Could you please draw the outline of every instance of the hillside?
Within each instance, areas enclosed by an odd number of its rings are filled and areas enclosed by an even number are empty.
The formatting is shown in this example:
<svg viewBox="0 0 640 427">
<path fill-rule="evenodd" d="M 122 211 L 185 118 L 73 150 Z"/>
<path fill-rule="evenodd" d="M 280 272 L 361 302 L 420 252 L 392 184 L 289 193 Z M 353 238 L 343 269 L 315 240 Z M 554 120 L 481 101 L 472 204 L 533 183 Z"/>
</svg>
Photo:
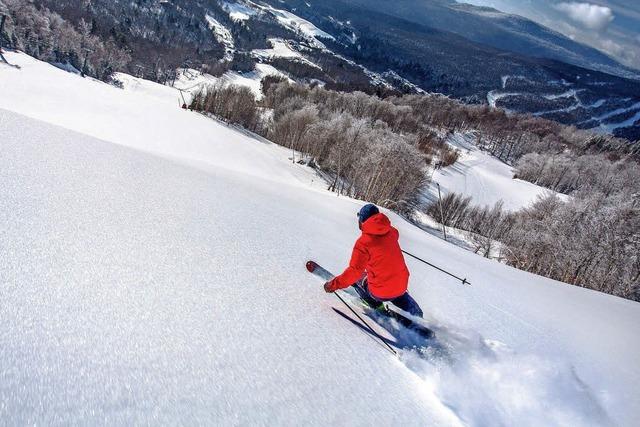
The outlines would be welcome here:
<svg viewBox="0 0 640 427">
<path fill-rule="evenodd" d="M 357 233 L 354 214 L 362 203 L 327 192 L 311 168 L 289 162 L 289 151 L 198 114 L 180 109 L 177 90 L 131 77 L 123 89 L 68 73 L 19 53 L 9 53 L 6 58 L 21 69 L 0 65 L 0 165 L 4 182 L 0 189 L 0 269 L 2 273 L 0 339 L 0 418 L 12 424 L 204 424 L 291 424 L 514 425 L 632 425 L 640 414 L 637 324 L 640 319 L 638 303 L 541 278 L 477 256 L 429 235 L 389 212 L 400 232 L 402 247 L 466 277 L 473 283 L 465 288 L 434 270 L 409 260 L 412 292 L 427 313 L 427 321 L 438 333 L 438 345 L 424 351 L 404 347 L 397 359 L 333 310 L 347 310 L 304 270 L 304 262 L 311 257 L 335 272 L 344 267 Z"/>
<path fill-rule="evenodd" d="M 637 71 L 624 67 L 605 55 L 524 18 L 449 0 L 426 2 L 407 0 L 395 2 L 371 0 L 346 1 L 342 0 L 177 0 L 133 2 L 91 1 L 84 8 L 75 3 L 43 0 L 25 4 L 18 0 L 1 0 L 0 13 L 9 10 L 4 37 L 9 45 L 44 60 L 66 67 L 85 68 L 90 75 L 107 81 L 116 70 L 164 83 L 174 83 L 182 69 L 193 69 L 215 76 L 261 75 L 265 67 L 272 67 L 296 81 L 349 92 L 360 91 L 386 96 L 401 93 L 442 93 L 469 104 L 491 105 L 515 113 L 529 114 L 634 141 L 640 139 L 640 85 Z"/>
<path fill-rule="evenodd" d="M 353 0 L 349 2 L 413 22 L 441 30 L 455 33 L 472 41 L 494 47 L 498 49 L 515 52 L 527 56 L 553 59 L 586 68 L 624 77 L 639 78 L 640 73 L 636 70 L 625 67 L 603 53 L 569 38 L 553 30 L 521 16 L 505 13 L 490 7 L 481 7 L 453 0 L 438 0 L 426 2 L 418 0 L 398 0 L 392 3 L 382 0 Z"/>
<path fill-rule="evenodd" d="M 331 51 L 349 59 L 382 77 L 389 86 L 406 91 L 413 85 L 428 92 L 439 92 L 474 104 L 487 103 L 513 112 L 526 113 L 634 140 L 638 139 L 640 87 L 637 72 L 627 69 L 594 49 L 588 48 L 524 18 L 450 1 L 418 2 L 411 0 L 390 3 L 376 0 L 342 1 L 267 0 L 272 7 L 289 10 L 312 22 L 334 37 L 324 42 Z M 387 77 L 390 71 L 401 78 L 400 82 Z M 345 79 L 331 67 L 331 75 Z M 236 0 L 241 3 L 254 4 L 243 0 Z M 339 88 L 348 87 L 345 81 Z"/>
</svg>

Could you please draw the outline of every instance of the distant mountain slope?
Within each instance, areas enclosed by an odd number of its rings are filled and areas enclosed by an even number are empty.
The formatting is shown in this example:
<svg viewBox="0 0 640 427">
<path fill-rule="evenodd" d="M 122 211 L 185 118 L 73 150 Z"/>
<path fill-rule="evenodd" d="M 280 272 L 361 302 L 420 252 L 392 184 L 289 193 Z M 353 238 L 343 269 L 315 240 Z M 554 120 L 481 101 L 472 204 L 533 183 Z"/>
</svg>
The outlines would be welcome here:
<svg viewBox="0 0 640 427">
<path fill-rule="evenodd" d="M 59 18 L 12 0 L 14 10 L 4 30 L 18 48 L 52 62 L 83 68 L 82 33 L 101 38 L 111 49 L 129 53 L 132 60 L 114 69 L 172 85 L 179 76 L 175 69 L 197 69 L 216 76 L 235 73 L 243 82 L 245 75 L 261 76 L 266 68 L 303 83 L 324 85 L 329 89 L 375 93 L 382 96 L 404 92 L 439 92 L 468 103 L 496 106 L 512 112 L 527 113 L 583 128 L 635 140 L 640 139 L 640 81 L 614 75 L 635 75 L 603 54 L 523 18 L 489 9 L 460 4 L 447 0 L 434 1 L 402 0 L 397 1 L 367 0 L 152 0 L 134 2 L 92 1 L 83 6 L 76 2 L 38 1 L 33 4 L 45 6 L 60 14 L 79 31 L 71 49 L 68 53 L 64 33 L 54 31 Z M 93 67 L 109 54 L 96 54 L 89 59 Z M 38 53 L 48 49 L 48 55 Z"/>
<path fill-rule="evenodd" d="M 515 112 L 528 113 L 584 128 L 595 129 L 633 140 L 640 139 L 640 81 L 589 69 L 548 57 L 538 57 L 541 51 L 533 46 L 527 55 L 476 42 L 455 32 L 467 25 L 479 34 L 494 34 L 492 20 L 509 22 L 494 31 L 506 40 L 512 38 L 504 29 L 520 27 L 520 49 L 527 52 L 530 38 L 550 41 L 537 43 L 563 57 L 563 49 L 582 53 L 586 63 L 593 57 L 596 64 L 620 65 L 597 51 L 573 42 L 560 35 L 524 19 L 492 11 L 443 2 L 428 3 L 409 20 L 401 15 L 410 15 L 412 1 L 382 2 L 375 0 L 264 0 L 274 7 L 285 7 L 315 24 L 335 38 L 325 42 L 326 47 L 379 74 L 392 71 L 423 90 L 443 93 L 470 103 L 486 103 Z M 439 13 L 451 21 L 450 29 L 441 29 L 421 22 L 420 14 L 428 14 L 433 8 L 434 14 L 430 19 L 436 20 Z M 441 23 L 437 27 L 449 27 Z"/>
<path fill-rule="evenodd" d="M 350 0 L 351 3 L 434 28 L 455 33 L 472 41 L 489 45 L 496 48 L 515 52 L 523 55 L 553 59 L 579 66 L 625 77 L 640 78 L 640 71 L 629 69 L 598 50 L 575 41 L 559 33 L 523 17 L 504 13 L 492 8 L 480 7 L 451 0 L 426 1 L 422 0 L 396 0 L 392 2 L 384 0 Z"/>
</svg>

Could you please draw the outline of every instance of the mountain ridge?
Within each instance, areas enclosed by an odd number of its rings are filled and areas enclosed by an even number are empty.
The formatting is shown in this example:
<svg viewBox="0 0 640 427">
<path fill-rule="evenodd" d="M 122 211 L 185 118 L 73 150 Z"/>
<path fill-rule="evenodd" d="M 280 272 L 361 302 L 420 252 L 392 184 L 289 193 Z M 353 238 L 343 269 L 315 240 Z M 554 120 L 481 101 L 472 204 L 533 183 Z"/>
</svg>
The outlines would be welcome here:
<svg viewBox="0 0 640 427">
<path fill-rule="evenodd" d="M 537 30 L 553 40 L 578 45 L 528 20 L 489 9 L 443 1 L 429 3 L 406 0 L 391 4 L 377 0 L 308 0 L 228 0 L 151 0 L 143 2 L 125 3 L 94 0 L 84 8 L 49 0 L 38 0 L 30 13 L 25 13 L 17 0 L 1 0 L 14 8 L 7 25 L 9 40 L 17 48 L 53 63 L 68 64 L 78 70 L 84 67 L 86 52 L 82 40 L 104 40 L 88 57 L 87 73 L 104 80 L 115 70 L 165 83 L 174 83 L 181 69 L 194 68 L 218 77 L 229 71 L 240 73 L 254 73 L 260 63 L 302 83 L 326 85 L 330 89 L 375 93 L 383 97 L 391 94 L 432 92 L 444 94 L 470 104 L 482 104 L 502 108 L 510 112 L 528 114 L 634 141 L 640 139 L 640 81 L 584 68 L 550 55 L 542 57 L 506 49 L 504 42 L 512 37 L 498 37 L 502 44 L 481 38 L 514 33 L 513 28 L 526 35 Z M 78 33 L 70 43 L 56 27 L 37 28 L 47 22 L 56 22 L 61 17 L 44 11 L 47 6 L 77 27 Z M 589 48 L 584 49 L 597 56 L 596 62 L 609 66 L 616 65 Z M 532 41 L 523 36 L 518 38 L 521 50 L 530 50 Z M 512 27 L 500 29 L 494 24 L 506 18 Z M 431 25 L 423 19 L 427 12 L 434 12 L 430 18 L 440 25 Z M 416 4 L 422 5 L 421 13 L 408 14 Z M 117 60 L 118 49 L 127 54 Z M 466 25 L 469 30 L 465 35 L 459 28 Z M 38 14 L 45 15 L 46 20 L 38 20 Z M 41 39 L 30 35 L 39 31 Z"/>
</svg>

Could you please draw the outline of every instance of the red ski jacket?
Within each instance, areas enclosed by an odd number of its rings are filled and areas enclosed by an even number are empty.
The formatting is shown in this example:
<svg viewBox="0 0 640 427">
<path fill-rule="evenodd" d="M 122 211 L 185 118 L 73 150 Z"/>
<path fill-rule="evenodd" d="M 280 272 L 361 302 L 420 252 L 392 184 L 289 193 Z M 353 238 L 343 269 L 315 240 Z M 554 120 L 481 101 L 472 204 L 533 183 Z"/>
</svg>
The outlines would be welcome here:
<svg viewBox="0 0 640 427">
<path fill-rule="evenodd" d="M 409 272 L 398 242 L 399 234 L 398 230 L 391 226 L 390 220 L 382 212 L 372 216 L 361 225 L 362 234 L 355 243 L 348 268 L 331 282 L 330 287 L 334 290 L 346 288 L 352 285 L 360 279 L 366 270 L 369 292 L 375 297 L 386 300 L 393 299 L 402 295 L 407 291 Z"/>
</svg>

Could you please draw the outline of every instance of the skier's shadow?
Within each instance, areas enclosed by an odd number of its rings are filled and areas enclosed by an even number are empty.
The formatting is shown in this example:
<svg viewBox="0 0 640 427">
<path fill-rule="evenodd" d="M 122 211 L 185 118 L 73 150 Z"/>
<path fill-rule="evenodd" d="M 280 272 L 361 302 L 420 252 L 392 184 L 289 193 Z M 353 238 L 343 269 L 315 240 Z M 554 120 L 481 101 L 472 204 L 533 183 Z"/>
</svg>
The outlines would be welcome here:
<svg viewBox="0 0 640 427">
<path fill-rule="evenodd" d="M 425 346 L 425 339 L 410 331 L 401 331 L 394 327 L 393 326 L 390 319 L 379 319 L 367 315 L 367 317 L 386 330 L 394 339 L 394 341 L 376 334 L 366 326 L 346 314 L 340 310 L 334 307 L 333 310 L 338 314 L 356 326 L 362 331 L 373 339 L 382 347 L 388 350 L 379 340 L 382 340 L 389 345 L 398 349 L 405 349 Z"/>
</svg>

